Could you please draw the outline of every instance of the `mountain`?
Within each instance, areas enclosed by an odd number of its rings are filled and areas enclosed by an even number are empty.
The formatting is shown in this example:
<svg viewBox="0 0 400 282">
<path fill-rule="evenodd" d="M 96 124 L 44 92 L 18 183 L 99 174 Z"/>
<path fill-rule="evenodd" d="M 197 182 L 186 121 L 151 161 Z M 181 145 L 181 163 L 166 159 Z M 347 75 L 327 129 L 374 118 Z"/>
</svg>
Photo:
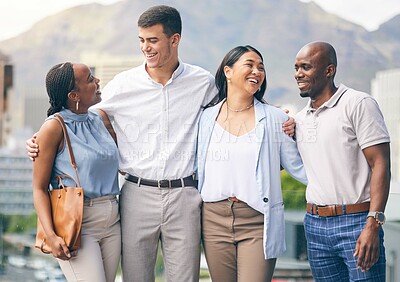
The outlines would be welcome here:
<svg viewBox="0 0 400 282">
<path fill-rule="evenodd" d="M 330 42 L 336 48 L 338 55 L 338 73 L 335 81 L 365 91 L 370 92 L 370 81 L 378 70 L 400 67 L 400 15 L 381 25 L 377 31 L 369 32 L 362 27 L 326 12 L 313 2 L 305 3 L 295 0 L 255 0 L 250 2 L 242 0 L 213 0 L 191 1 L 189 5 L 187 0 L 165 0 L 162 4 L 174 6 L 181 12 L 183 27 L 180 56 L 186 62 L 202 66 L 213 73 L 227 51 L 236 46 L 250 44 L 262 52 L 266 65 L 268 80 L 267 100 L 275 104 L 286 104 L 305 105 L 305 100 L 298 97 L 298 91 L 293 78 L 295 55 L 302 46 L 311 41 L 321 40 Z M 15 87 L 17 93 L 37 89 L 44 92 L 44 76 L 51 66 L 62 61 L 79 61 L 81 52 L 97 51 L 118 55 L 140 55 L 137 33 L 137 20 L 140 14 L 149 7 L 161 3 L 150 0 L 125 0 L 108 6 L 93 4 L 78 6 L 46 18 L 36 24 L 28 31 L 14 38 L 0 42 L 0 51 L 10 56 L 15 67 Z"/>
</svg>

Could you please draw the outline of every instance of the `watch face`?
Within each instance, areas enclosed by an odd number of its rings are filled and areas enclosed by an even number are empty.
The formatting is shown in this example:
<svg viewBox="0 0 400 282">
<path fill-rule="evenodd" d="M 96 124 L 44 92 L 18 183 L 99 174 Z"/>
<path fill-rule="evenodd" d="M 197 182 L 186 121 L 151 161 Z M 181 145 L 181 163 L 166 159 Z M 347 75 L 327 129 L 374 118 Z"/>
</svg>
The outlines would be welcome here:
<svg viewBox="0 0 400 282">
<path fill-rule="evenodd" d="M 385 215 L 382 213 L 376 213 L 376 218 L 379 223 L 384 223 L 385 221 Z"/>
</svg>

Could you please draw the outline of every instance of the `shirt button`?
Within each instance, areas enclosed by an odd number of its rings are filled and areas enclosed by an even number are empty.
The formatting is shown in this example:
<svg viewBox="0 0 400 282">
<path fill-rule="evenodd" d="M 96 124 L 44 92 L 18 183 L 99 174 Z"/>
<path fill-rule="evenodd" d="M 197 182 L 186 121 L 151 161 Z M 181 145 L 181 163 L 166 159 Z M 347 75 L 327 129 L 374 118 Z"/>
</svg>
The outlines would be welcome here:
<svg viewBox="0 0 400 282">
<path fill-rule="evenodd" d="M 270 200 L 266 197 L 262 199 L 264 200 L 263 201 L 266 203 Z"/>
</svg>

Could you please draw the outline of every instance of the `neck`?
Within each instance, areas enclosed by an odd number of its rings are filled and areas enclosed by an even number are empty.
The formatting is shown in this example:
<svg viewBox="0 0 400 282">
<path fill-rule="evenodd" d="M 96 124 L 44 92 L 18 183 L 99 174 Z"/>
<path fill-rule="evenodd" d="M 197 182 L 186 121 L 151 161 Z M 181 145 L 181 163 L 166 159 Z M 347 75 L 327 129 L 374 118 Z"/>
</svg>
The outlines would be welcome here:
<svg viewBox="0 0 400 282">
<path fill-rule="evenodd" d="M 315 109 L 317 109 L 323 104 L 331 98 L 336 92 L 338 88 L 334 85 L 331 85 L 330 87 L 326 89 L 319 95 L 317 97 L 311 98 L 311 107 Z"/>
<path fill-rule="evenodd" d="M 254 104 L 254 100 L 253 96 L 251 97 L 231 97 L 232 95 L 228 96 L 226 100 L 227 109 L 233 112 L 241 112 L 250 109 Z"/>
<path fill-rule="evenodd" d="M 77 114 L 86 114 L 88 113 L 88 109 L 78 109 L 78 112 L 75 108 L 71 107 L 69 109 L 72 113 Z"/>
<path fill-rule="evenodd" d="M 163 85 L 165 85 L 169 80 L 172 76 L 174 72 L 177 68 L 178 68 L 179 64 L 178 58 L 173 64 L 165 66 L 153 68 L 149 68 L 146 64 L 146 70 L 152 80 Z"/>
</svg>

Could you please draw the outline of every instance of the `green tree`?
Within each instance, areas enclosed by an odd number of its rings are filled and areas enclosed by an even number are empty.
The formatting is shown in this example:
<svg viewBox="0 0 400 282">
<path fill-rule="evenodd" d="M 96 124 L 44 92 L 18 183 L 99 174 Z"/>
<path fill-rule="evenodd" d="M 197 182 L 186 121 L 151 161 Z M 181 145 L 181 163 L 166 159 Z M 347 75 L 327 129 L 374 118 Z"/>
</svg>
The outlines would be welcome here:
<svg viewBox="0 0 400 282">
<path fill-rule="evenodd" d="M 31 215 L 3 215 L 3 228 L 4 232 L 9 233 L 27 233 L 31 231 L 32 230 L 36 229 L 37 222 L 37 218 L 36 213 L 32 213 Z"/>
<path fill-rule="evenodd" d="M 295 210 L 301 210 L 305 209 L 306 204 L 305 195 L 306 186 L 300 182 L 293 178 L 283 169 L 281 172 L 281 179 L 283 198 L 284 203 L 286 209 Z"/>
</svg>

